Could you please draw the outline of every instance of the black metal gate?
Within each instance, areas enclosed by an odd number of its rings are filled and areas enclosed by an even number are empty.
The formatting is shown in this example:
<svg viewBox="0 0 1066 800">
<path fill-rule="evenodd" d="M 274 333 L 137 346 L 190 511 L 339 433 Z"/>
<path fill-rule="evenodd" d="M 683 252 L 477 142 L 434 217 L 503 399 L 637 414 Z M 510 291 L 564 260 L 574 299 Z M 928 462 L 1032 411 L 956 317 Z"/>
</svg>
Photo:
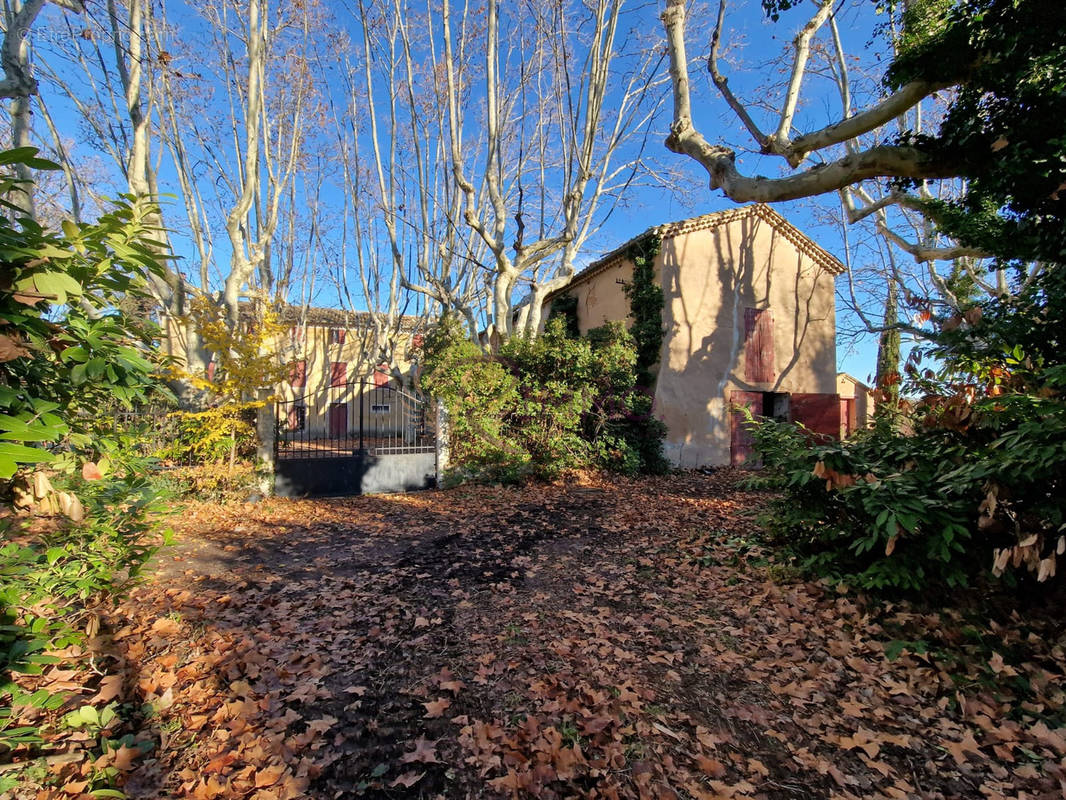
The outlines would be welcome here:
<svg viewBox="0 0 1066 800">
<path fill-rule="evenodd" d="M 406 491 L 433 487 L 436 481 L 436 412 L 424 398 L 392 386 L 364 380 L 357 380 L 277 402 L 275 418 L 275 493 L 281 496 L 324 496 Z"/>
</svg>

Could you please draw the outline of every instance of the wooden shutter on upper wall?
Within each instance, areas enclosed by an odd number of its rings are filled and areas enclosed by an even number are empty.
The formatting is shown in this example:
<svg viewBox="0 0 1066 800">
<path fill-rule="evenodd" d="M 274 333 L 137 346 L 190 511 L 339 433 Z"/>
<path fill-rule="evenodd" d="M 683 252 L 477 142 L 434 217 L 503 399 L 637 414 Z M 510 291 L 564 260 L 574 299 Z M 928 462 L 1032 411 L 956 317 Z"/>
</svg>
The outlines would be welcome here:
<svg viewBox="0 0 1066 800">
<path fill-rule="evenodd" d="M 331 386 L 336 387 L 345 386 L 347 382 L 346 370 L 347 366 L 346 362 L 331 362 Z"/>
<path fill-rule="evenodd" d="M 766 309 L 745 308 L 745 354 L 744 377 L 746 381 L 754 383 L 773 382 L 775 378 L 774 367 L 774 343 L 772 310 Z"/>
<path fill-rule="evenodd" d="M 376 366 L 374 374 L 374 383 L 375 387 L 380 388 L 385 387 L 389 385 L 389 381 L 388 364 L 382 363 Z"/>
<path fill-rule="evenodd" d="M 292 387 L 297 388 L 301 388 L 305 387 L 306 381 L 306 360 L 291 361 L 290 372 L 290 382 Z"/>
</svg>

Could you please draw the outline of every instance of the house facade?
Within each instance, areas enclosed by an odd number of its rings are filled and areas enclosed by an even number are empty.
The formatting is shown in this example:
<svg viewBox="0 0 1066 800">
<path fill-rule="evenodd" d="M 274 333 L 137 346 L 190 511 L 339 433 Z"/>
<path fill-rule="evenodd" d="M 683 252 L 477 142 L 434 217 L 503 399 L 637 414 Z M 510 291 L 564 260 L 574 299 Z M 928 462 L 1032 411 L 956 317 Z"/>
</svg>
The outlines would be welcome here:
<svg viewBox="0 0 1066 800">
<path fill-rule="evenodd" d="M 870 425 L 873 417 L 874 399 L 871 388 L 867 385 L 853 376 L 845 372 L 840 372 L 837 376 L 837 391 L 840 397 L 841 417 L 841 437 L 845 437 Z"/>
<path fill-rule="evenodd" d="M 279 321 L 285 327 L 276 349 L 289 367 L 288 379 L 275 388 L 275 393 L 283 418 L 279 422 L 279 437 L 306 440 L 324 439 L 345 440 L 361 430 L 372 430 L 382 435 L 398 433 L 407 425 L 396 392 L 405 386 L 414 362 L 414 351 L 421 343 L 421 319 L 412 317 L 401 318 L 388 330 L 381 330 L 369 314 L 335 309 L 288 307 L 281 311 Z M 382 359 L 382 346 L 387 341 L 392 349 L 391 363 Z"/>
<path fill-rule="evenodd" d="M 760 204 L 706 215 L 653 228 L 588 266 L 550 300 L 566 296 L 576 299 L 578 325 L 582 333 L 608 322 L 630 318 L 625 286 L 632 281 L 631 245 L 651 235 L 661 242 L 654 263 L 655 279 L 664 291 L 663 323 L 665 332 L 654 386 L 654 413 L 667 424 L 666 456 L 678 467 L 742 464 L 753 459 L 751 443 L 736 407 L 747 406 L 756 414 L 802 422 L 815 433 L 840 436 L 840 399 L 837 392 L 834 277 L 844 270 L 838 261 L 767 205 Z"/>
</svg>

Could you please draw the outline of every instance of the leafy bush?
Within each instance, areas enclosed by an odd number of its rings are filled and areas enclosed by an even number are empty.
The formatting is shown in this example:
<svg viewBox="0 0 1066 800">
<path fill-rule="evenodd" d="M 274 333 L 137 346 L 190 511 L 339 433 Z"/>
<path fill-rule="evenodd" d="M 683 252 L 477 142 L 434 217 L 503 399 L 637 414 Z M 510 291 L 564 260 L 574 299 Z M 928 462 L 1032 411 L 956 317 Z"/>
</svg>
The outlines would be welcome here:
<svg viewBox="0 0 1066 800">
<path fill-rule="evenodd" d="M 770 528 L 803 554 L 808 565 L 861 586 L 919 589 L 931 583 L 959 585 L 990 574 L 1028 583 L 1045 582 L 1056 575 L 1058 559 L 1066 552 L 1066 384 L 1066 269 L 1050 265 L 1014 297 L 994 298 L 964 311 L 945 325 L 929 351 L 942 366 L 937 372 L 919 369 L 917 350 L 905 369 L 905 395 L 923 398 L 896 419 L 881 418 L 874 428 L 843 442 L 813 443 L 796 428 L 768 422 L 753 423 L 756 442 L 773 479 L 785 492 L 769 520 Z"/>
<path fill-rule="evenodd" d="M 454 316 L 446 316 L 426 335 L 423 346 L 425 370 L 421 380 L 423 388 L 433 396 L 443 402 L 449 413 L 449 436 L 452 462 L 466 470 L 481 471 L 505 465 L 513 469 L 528 462 L 528 456 L 509 440 L 504 419 L 518 399 L 518 381 L 500 362 L 483 357 L 481 350 L 464 335 L 462 324 Z"/>
<path fill-rule="evenodd" d="M 770 472 L 770 482 L 785 491 L 765 521 L 773 534 L 803 555 L 807 567 L 864 588 L 924 589 L 931 584 L 965 585 L 984 573 L 1001 574 L 1010 565 L 1027 568 L 1041 581 L 1053 576 L 1066 539 L 1066 519 L 1062 502 L 1066 484 L 1066 404 L 1061 397 L 1021 394 L 978 397 L 962 393 L 928 399 L 909 417 L 907 434 L 886 420 L 846 441 L 815 443 L 797 426 L 769 421 L 751 422 L 755 444 Z"/>
<path fill-rule="evenodd" d="M 218 465 L 212 464 L 174 467 L 157 473 L 153 478 L 154 484 L 170 494 L 180 498 L 221 503 L 243 501 L 258 490 L 259 479 L 254 465 L 249 462 L 238 462 L 233 469 L 220 469 Z"/>
<path fill-rule="evenodd" d="M 645 474 L 665 474 L 671 468 L 663 453 L 662 445 L 667 433 L 666 425 L 652 414 L 653 394 L 638 383 L 640 379 L 639 359 L 634 339 L 621 322 L 612 322 L 588 332 L 588 338 L 599 365 L 595 377 L 595 394 L 592 411 L 585 416 L 583 436 L 597 448 L 597 464 L 628 475 Z"/>
<path fill-rule="evenodd" d="M 231 472 L 238 458 L 253 455 L 256 441 L 256 414 L 265 403 L 257 398 L 258 390 L 272 387 L 283 380 L 289 368 L 279 360 L 276 349 L 282 329 L 275 312 L 268 308 L 261 309 L 235 327 L 230 326 L 224 309 L 204 296 L 193 300 L 190 317 L 208 350 L 216 355 L 215 369 L 212 375 L 197 375 L 182 369 L 171 369 L 172 376 L 185 381 L 204 394 L 207 399 L 206 407 L 193 411 L 184 410 L 175 412 L 178 423 L 178 435 L 163 455 L 170 458 L 211 463 L 228 459 Z"/>
<path fill-rule="evenodd" d="M 0 256 L 5 268 L 0 291 L 0 489 L 11 503 L 0 516 L 0 754 L 7 761 L 16 747 L 27 757 L 42 740 L 42 727 L 69 698 L 34 686 L 35 676 L 48 664 L 78 667 L 77 648 L 100 626 L 97 612 L 127 587 L 151 552 L 148 518 L 156 495 L 143 478 L 145 463 L 125 433 L 116 433 L 114 409 L 142 403 L 156 386 L 150 346 L 154 331 L 144 319 L 122 311 L 145 300 L 149 277 L 160 274 L 158 244 L 151 240 L 151 205 L 134 201 L 120 203 L 93 224 L 64 221 L 59 231 L 45 229 L 31 219 L 0 216 Z M 39 169 L 50 166 L 25 148 L 0 153 L 0 165 L 23 163 Z M 17 184 L 13 177 L 0 175 L 0 206 L 18 212 L 5 198 Z M 47 463 L 49 474 L 34 467 Z M 25 522 L 27 512 L 39 517 Z"/>
<path fill-rule="evenodd" d="M 208 464 L 217 464 L 231 459 L 248 459 L 256 454 L 256 415 L 259 404 L 255 404 L 223 405 L 197 412 L 178 411 L 172 412 L 169 424 L 171 434 L 163 446 L 152 454 L 165 462 Z"/>
<path fill-rule="evenodd" d="M 650 415 L 651 398 L 634 387 L 636 355 L 632 338 L 620 324 L 603 329 L 586 339 L 568 337 L 564 318 L 551 319 L 543 335 L 530 339 L 517 337 L 504 344 L 497 356 L 486 356 L 466 337 L 458 320 L 446 317 L 425 339 L 423 387 L 448 407 L 452 462 L 464 476 L 509 481 L 529 476 L 552 479 L 566 469 L 600 466 L 632 474 L 665 468 L 661 445 L 666 429 Z"/>
<path fill-rule="evenodd" d="M 77 645 L 82 646 L 98 624 L 95 614 L 128 589 L 161 540 L 153 534 L 149 516 L 160 510 L 155 491 L 144 478 L 130 477 L 105 481 L 75 481 L 71 486 L 83 504 L 85 516 L 79 523 L 64 517 L 24 524 L 8 518 L 0 529 L 4 542 L 0 550 L 0 696 L 11 704 L 0 710 L 0 753 L 20 746 L 42 742 L 38 724 L 28 724 L 64 706 L 68 695 L 35 688 L 33 679 L 45 666 L 61 661 L 52 653 Z M 23 724 L 13 727 L 16 709 Z"/>
</svg>

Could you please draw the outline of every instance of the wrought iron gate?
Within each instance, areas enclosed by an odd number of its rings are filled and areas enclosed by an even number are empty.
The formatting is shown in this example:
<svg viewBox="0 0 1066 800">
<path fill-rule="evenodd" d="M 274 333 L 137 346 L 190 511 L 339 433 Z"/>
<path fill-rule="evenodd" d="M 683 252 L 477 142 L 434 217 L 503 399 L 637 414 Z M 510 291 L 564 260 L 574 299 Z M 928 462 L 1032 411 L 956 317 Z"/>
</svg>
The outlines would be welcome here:
<svg viewBox="0 0 1066 800">
<path fill-rule="evenodd" d="M 357 380 L 277 402 L 275 417 L 275 493 L 282 496 L 322 496 L 404 491 L 431 487 L 436 482 L 436 412 L 425 399 L 390 385 L 378 385 L 373 381 Z"/>
</svg>

